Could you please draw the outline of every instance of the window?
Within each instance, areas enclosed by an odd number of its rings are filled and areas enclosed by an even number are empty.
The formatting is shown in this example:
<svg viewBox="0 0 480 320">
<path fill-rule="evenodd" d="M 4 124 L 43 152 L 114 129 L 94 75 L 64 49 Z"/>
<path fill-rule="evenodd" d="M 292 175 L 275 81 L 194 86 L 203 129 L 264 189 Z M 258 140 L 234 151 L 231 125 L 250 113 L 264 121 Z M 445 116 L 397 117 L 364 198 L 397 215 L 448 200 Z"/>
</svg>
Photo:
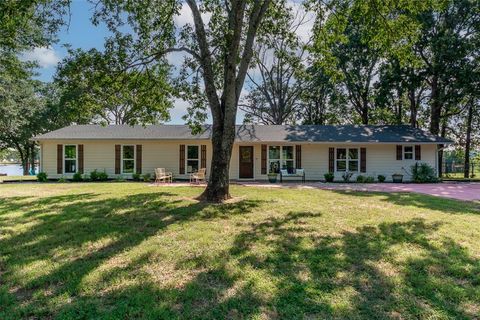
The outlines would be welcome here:
<svg viewBox="0 0 480 320">
<path fill-rule="evenodd" d="M 403 155 L 403 159 L 408 160 L 413 160 L 414 158 L 414 150 L 413 146 L 404 146 L 403 151 L 404 151 Z"/>
<path fill-rule="evenodd" d="M 294 167 L 294 150 L 293 146 L 283 146 L 282 149 L 282 169 L 293 169 Z"/>
<path fill-rule="evenodd" d="M 67 173 L 76 173 L 77 165 L 77 146 L 75 145 L 64 145 L 64 172 Z"/>
<path fill-rule="evenodd" d="M 359 168 L 359 152 L 357 148 L 336 148 L 336 171 L 344 172 L 347 171 L 358 172 Z"/>
<path fill-rule="evenodd" d="M 280 169 L 293 169 L 295 164 L 294 159 L 294 146 L 269 146 L 268 157 L 268 164 L 269 172 L 274 173 L 279 173 Z"/>
<path fill-rule="evenodd" d="M 135 167 L 135 146 L 133 145 L 123 145 L 122 148 L 122 173 L 127 174 L 129 174 L 134 173 Z"/>
<path fill-rule="evenodd" d="M 187 173 L 190 173 L 197 172 L 199 168 L 199 146 L 187 146 L 187 152 L 186 161 Z"/>
</svg>

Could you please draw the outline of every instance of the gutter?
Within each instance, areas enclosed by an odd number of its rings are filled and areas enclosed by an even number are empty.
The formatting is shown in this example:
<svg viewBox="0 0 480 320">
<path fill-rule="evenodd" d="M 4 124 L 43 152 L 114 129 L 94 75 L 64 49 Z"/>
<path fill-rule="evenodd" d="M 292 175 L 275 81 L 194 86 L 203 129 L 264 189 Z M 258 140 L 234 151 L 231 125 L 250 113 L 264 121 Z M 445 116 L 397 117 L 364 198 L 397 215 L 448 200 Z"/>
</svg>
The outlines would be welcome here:
<svg viewBox="0 0 480 320">
<path fill-rule="evenodd" d="M 316 141 L 301 140 L 299 141 L 285 140 L 255 140 L 251 141 L 243 140 L 234 140 L 234 143 L 239 144 L 270 144 L 274 143 L 297 144 L 324 144 L 328 145 L 335 144 L 356 144 L 369 145 L 382 144 L 393 145 L 400 144 L 439 145 L 439 144 L 446 145 L 455 143 L 451 141 L 445 141 L 441 142 L 437 141 L 390 141 L 386 142 L 382 141 Z M 38 138 L 34 137 L 29 140 L 34 141 L 105 141 L 183 141 L 187 140 L 196 141 L 211 141 L 211 138 L 167 138 L 169 139 L 161 138 L 134 138 L 136 137 L 128 138 L 84 138 Z"/>
</svg>

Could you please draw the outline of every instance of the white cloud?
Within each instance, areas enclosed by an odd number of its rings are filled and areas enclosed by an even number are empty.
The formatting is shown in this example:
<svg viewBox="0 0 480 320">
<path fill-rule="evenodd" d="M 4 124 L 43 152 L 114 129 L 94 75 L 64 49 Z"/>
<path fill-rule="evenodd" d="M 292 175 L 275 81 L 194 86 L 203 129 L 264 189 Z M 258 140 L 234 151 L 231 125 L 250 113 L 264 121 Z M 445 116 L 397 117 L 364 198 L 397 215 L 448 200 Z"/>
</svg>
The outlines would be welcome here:
<svg viewBox="0 0 480 320">
<path fill-rule="evenodd" d="M 186 25 L 187 24 L 189 24 L 193 26 L 193 16 L 191 11 L 189 7 L 186 3 L 183 3 L 179 13 L 178 15 L 174 17 L 176 25 L 180 28 Z M 201 15 L 204 23 L 207 24 L 210 20 L 211 14 L 209 13 L 202 13 Z"/>
<path fill-rule="evenodd" d="M 21 58 L 25 61 L 36 61 L 41 68 L 47 68 L 52 67 L 57 65 L 60 60 L 60 57 L 54 49 L 50 47 L 38 47 L 31 50 L 23 53 Z"/>
<path fill-rule="evenodd" d="M 184 60 L 186 56 L 186 53 L 182 52 L 171 52 L 166 55 L 167 60 L 169 63 L 170 64 L 177 68 L 181 67 Z"/>
<path fill-rule="evenodd" d="M 175 99 L 174 103 L 174 107 L 170 110 L 170 115 L 171 119 L 169 123 L 174 124 L 184 124 L 185 122 L 182 118 L 183 116 L 187 114 L 187 109 L 189 105 L 190 104 L 186 101 L 182 99 Z"/>
<path fill-rule="evenodd" d="M 178 15 L 174 17 L 176 25 L 179 27 L 182 27 L 187 24 L 193 24 L 193 18 L 192 13 L 190 9 L 186 3 L 183 3 L 179 13 Z"/>
</svg>

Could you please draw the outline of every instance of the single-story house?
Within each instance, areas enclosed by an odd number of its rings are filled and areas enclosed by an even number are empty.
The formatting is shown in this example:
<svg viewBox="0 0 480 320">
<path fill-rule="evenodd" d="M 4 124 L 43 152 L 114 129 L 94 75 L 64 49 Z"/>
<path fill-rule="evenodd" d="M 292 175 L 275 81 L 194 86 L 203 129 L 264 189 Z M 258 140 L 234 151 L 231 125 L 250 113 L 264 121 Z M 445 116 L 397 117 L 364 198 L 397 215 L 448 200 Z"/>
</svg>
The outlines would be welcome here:
<svg viewBox="0 0 480 320">
<path fill-rule="evenodd" d="M 404 179 L 408 180 L 410 167 L 418 162 L 424 162 L 438 170 L 438 151 L 444 145 L 453 142 L 410 126 L 382 125 L 377 126 L 347 125 L 237 125 L 235 141 L 230 166 L 230 179 L 235 180 L 247 179 L 258 180 L 266 180 L 268 172 L 277 172 L 281 169 L 304 168 L 306 180 L 323 180 L 325 172 L 333 172 L 336 179 L 340 180 L 343 173 L 347 171 L 359 175 L 372 176 L 385 175 L 389 181 L 394 173 L 404 174 Z M 209 173 L 212 155 L 211 138 L 211 126 L 205 125 L 201 134 L 193 134 L 187 125 L 161 125 L 139 126 L 117 125 L 104 126 L 96 125 L 73 125 L 38 136 L 33 139 L 40 143 L 40 170 L 47 173 L 50 178 L 70 177 L 77 172 L 86 174 L 96 169 L 100 171 L 105 170 L 111 178 L 122 176 L 129 178 L 134 173 L 153 173 L 155 168 L 164 168 L 172 173 L 176 179 L 188 179 L 190 173 L 205 167 Z"/>
</svg>

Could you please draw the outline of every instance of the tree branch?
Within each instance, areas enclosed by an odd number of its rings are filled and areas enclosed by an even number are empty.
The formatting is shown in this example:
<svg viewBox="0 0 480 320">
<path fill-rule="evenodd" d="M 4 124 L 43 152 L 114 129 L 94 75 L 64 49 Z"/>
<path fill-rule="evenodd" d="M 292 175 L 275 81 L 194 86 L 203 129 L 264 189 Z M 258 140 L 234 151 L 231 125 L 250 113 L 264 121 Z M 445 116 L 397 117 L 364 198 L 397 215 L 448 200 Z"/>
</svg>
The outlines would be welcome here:
<svg viewBox="0 0 480 320">
<path fill-rule="evenodd" d="M 203 70 L 203 75 L 207 98 L 211 107 L 212 115 L 215 124 L 215 120 L 223 118 L 223 114 L 221 108 L 215 85 L 215 81 L 212 61 L 203 20 L 195 0 L 186 0 L 186 1 L 192 12 L 194 22 L 196 38 L 200 51 L 199 62 Z"/>
<path fill-rule="evenodd" d="M 256 34 L 261 21 L 267 9 L 270 4 L 271 0 L 264 0 L 263 3 L 261 1 L 257 0 L 252 11 L 250 15 L 249 24 L 243 52 L 237 75 L 236 82 L 236 97 L 238 102 L 245 79 L 251 59 L 253 55 L 253 46 Z"/>
</svg>

